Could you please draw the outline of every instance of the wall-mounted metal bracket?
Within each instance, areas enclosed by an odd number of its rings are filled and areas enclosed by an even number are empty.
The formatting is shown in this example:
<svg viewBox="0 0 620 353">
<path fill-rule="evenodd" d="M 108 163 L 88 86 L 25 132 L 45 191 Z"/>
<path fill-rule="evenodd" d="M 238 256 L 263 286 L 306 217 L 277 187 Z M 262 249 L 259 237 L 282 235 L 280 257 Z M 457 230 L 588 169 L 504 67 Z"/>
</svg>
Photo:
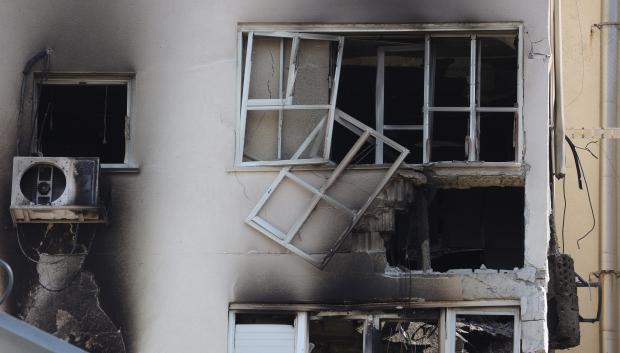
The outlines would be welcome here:
<svg viewBox="0 0 620 353">
<path fill-rule="evenodd" d="M 577 288 L 599 288 L 599 282 L 593 282 L 587 281 L 582 277 L 579 274 L 575 273 Z M 598 322 L 600 318 L 601 304 L 601 293 L 598 289 L 598 294 L 597 313 L 595 318 L 585 318 L 579 315 L 579 322 L 592 323 Z M 593 275 L 598 278 L 598 273 L 594 273 Z"/>
</svg>

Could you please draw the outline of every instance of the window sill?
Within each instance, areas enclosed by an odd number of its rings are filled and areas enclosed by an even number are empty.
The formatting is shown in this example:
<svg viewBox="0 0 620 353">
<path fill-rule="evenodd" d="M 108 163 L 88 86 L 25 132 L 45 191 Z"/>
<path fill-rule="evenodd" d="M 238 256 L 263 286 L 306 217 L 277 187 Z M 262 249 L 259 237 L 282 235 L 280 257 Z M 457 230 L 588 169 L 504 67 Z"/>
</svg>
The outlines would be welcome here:
<svg viewBox="0 0 620 353">
<path fill-rule="evenodd" d="M 426 164 L 403 164 L 400 169 L 408 169 L 422 172 L 426 171 L 438 174 L 469 174 L 473 175 L 478 174 L 492 175 L 501 174 L 524 175 L 526 170 L 525 165 L 517 162 L 469 162 L 465 161 L 463 162 L 434 162 Z M 230 173 L 243 172 L 278 172 L 286 166 L 248 166 L 236 165 L 226 170 Z M 304 165 L 292 166 L 291 170 L 298 171 L 311 170 L 309 171 L 324 170 L 328 171 L 336 168 L 335 164 L 327 165 Z M 380 165 L 374 164 L 360 164 L 347 167 L 351 170 L 384 170 L 389 168 L 390 164 L 384 164 Z"/>
</svg>

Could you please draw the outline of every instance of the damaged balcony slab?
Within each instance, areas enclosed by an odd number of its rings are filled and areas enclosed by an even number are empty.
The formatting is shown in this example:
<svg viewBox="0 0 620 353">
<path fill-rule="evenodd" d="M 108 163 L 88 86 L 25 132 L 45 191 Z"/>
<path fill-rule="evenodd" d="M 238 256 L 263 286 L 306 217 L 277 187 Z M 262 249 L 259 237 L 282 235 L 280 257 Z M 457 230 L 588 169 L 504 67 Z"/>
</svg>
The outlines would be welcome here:
<svg viewBox="0 0 620 353">
<path fill-rule="evenodd" d="M 442 163 L 432 164 L 424 167 L 424 173 L 428 180 L 428 185 L 438 188 L 462 188 L 485 187 L 524 187 L 526 174 L 529 168 L 525 165 L 517 163 L 495 163 L 473 162 L 455 162 L 453 163 Z"/>
<path fill-rule="evenodd" d="M 21 316 L 24 321 L 74 345 L 93 353 L 124 353 L 125 349 L 121 332 L 113 323 L 101 307 L 98 298 L 99 288 L 94 279 L 93 274 L 82 269 L 87 252 L 73 254 L 41 254 L 37 266 L 38 281 L 31 290 Z"/>
</svg>

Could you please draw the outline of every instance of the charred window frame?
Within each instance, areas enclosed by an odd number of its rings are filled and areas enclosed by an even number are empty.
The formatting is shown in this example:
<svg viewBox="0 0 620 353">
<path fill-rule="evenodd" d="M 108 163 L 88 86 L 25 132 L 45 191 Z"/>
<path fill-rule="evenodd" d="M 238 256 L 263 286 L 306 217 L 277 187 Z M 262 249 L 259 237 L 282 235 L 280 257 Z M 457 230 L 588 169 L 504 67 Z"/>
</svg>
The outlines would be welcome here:
<svg viewBox="0 0 620 353">
<path fill-rule="evenodd" d="M 101 94 L 105 102 L 104 117 L 113 116 L 114 121 L 103 119 L 101 124 L 102 144 L 113 143 L 115 151 L 107 161 L 101 157 L 105 153 L 102 149 L 93 153 L 97 155 L 87 157 L 100 157 L 102 170 L 111 172 L 115 171 L 122 172 L 136 172 L 140 169 L 134 157 L 132 135 L 133 98 L 135 87 L 135 73 L 70 73 L 54 72 L 56 73 L 36 74 L 33 93 L 33 153 L 45 156 L 59 153 L 46 153 L 44 146 L 50 129 L 50 122 L 47 118 L 46 108 L 42 106 L 45 99 L 49 102 L 50 98 L 45 98 L 46 88 L 49 92 L 62 87 L 70 91 L 79 92 L 80 88 L 91 89 L 106 88 L 105 93 L 92 94 L 93 97 Z M 105 111 L 108 107 L 115 104 L 114 113 Z M 88 92 L 84 91 L 83 96 L 89 96 Z M 90 118 L 89 113 L 82 118 Z M 107 87 L 111 90 L 109 96 Z M 110 137 L 110 132 L 115 135 Z M 80 153 L 76 151 L 76 156 Z"/>
<path fill-rule="evenodd" d="M 521 23 L 486 23 L 482 24 L 409 24 L 338 25 L 316 24 L 299 25 L 277 24 L 240 24 L 238 35 L 238 110 L 240 118 L 237 131 L 237 151 L 235 155 L 235 168 L 274 166 L 297 164 L 302 165 L 334 165 L 324 156 L 329 156 L 330 148 L 339 141 L 334 137 L 332 142 L 328 141 L 331 131 L 325 131 L 326 138 L 321 155 L 311 160 L 301 159 L 292 163 L 288 161 L 244 161 L 243 152 L 246 135 L 246 118 L 243 113 L 247 108 L 245 93 L 249 83 L 246 74 L 249 67 L 246 53 L 248 33 L 304 33 L 309 36 L 318 35 L 339 36 L 345 39 L 358 35 L 368 35 L 387 36 L 395 34 L 419 36 L 423 41 L 422 47 L 414 50 L 424 50 L 424 105 L 421 109 L 424 117 L 422 124 L 384 124 L 379 107 L 382 101 L 379 93 L 381 86 L 379 67 L 377 63 L 377 81 L 368 83 L 377 89 L 375 108 L 377 132 L 382 133 L 389 131 L 407 133 L 415 132 L 423 135 L 420 145 L 423 150 L 418 161 L 412 162 L 413 152 L 405 163 L 414 164 L 449 164 L 460 162 L 489 167 L 520 164 L 523 162 L 523 40 L 523 28 Z M 480 96 L 481 88 L 481 49 L 485 40 L 499 36 L 513 36 L 516 55 L 515 87 L 516 95 L 514 104 L 502 105 L 486 105 Z M 467 104 L 454 106 L 435 102 L 433 98 L 433 82 L 436 65 L 431 64 L 436 57 L 434 41 L 444 38 L 460 38 L 468 42 L 469 74 L 469 97 Z M 437 144 L 441 144 L 440 139 L 432 134 L 442 129 L 434 122 L 440 120 L 465 121 L 461 147 L 465 158 L 442 158 L 439 152 L 433 153 L 433 140 L 437 140 Z M 506 142 L 503 147 L 511 149 L 500 157 L 487 157 L 481 150 L 485 150 L 484 143 L 493 146 L 492 140 Z M 512 146 L 508 146 L 504 134 L 500 137 L 492 131 L 499 125 L 512 129 Z M 378 140 L 373 160 L 359 163 L 372 163 L 376 165 L 383 165 L 382 145 Z M 394 47 L 390 49 L 382 48 L 383 52 L 407 50 L 406 45 L 402 48 Z M 330 128 L 333 121 L 330 116 L 326 129 Z M 336 58 L 339 63 L 342 58 L 340 53 Z M 392 139 L 407 146 L 397 138 Z"/>
<path fill-rule="evenodd" d="M 241 315 L 250 314 L 250 316 L 259 318 L 264 315 L 264 319 L 254 320 L 258 324 L 268 322 L 276 312 L 285 313 L 290 317 L 284 324 L 290 326 L 287 332 L 294 335 L 285 337 L 288 341 L 288 349 L 281 352 L 306 353 L 320 340 L 329 341 L 325 334 L 329 327 L 340 327 L 342 335 L 342 324 L 348 322 L 357 330 L 348 330 L 353 334 L 358 334 L 346 341 L 336 333 L 335 337 L 340 344 L 346 343 L 348 348 L 352 347 L 351 339 L 360 352 L 371 353 L 382 351 L 394 344 L 398 351 L 403 344 L 412 345 L 421 352 L 455 353 L 458 339 L 463 344 L 465 335 L 472 333 L 489 336 L 489 342 L 498 341 L 503 344 L 504 352 L 520 352 L 521 340 L 521 329 L 520 310 L 518 306 L 452 307 L 434 307 L 416 308 L 414 304 L 410 310 L 403 312 L 402 306 L 399 310 L 385 310 L 375 309 L 371 311 L 361 310 L 333 311 L 326 306 L 324 312 L 321 305 L 309 305 L 317 308 L 308 311 L 294 312 L 295 305 L 291 305 L 289 311 L 282 311 L 289 306 L 275 304 L 278 310 L 258 309 L 250 310 L 232 309 L 232 303 L 228 324 L 228 353 L 250 353 L 254 351 L 240 349 L 240 340 L 238 326 Z M 242 307 L 269 307 L 269 304 L 238 304 Z M 391 336 L 390 332 L 397 333 L 396 329 L 402 334 L 404 341 Z M 272 325 L 280 326 L 283 322 L 273 321 Z M 327 321 L 333 323 L 340 321 L 341 325 L 330 325 Z M 320 328 L 318 333 L 316 323 L 321 323 Z M 261 334 L 260 339 L 266 340 L 266 336 Z"/>
</svg>

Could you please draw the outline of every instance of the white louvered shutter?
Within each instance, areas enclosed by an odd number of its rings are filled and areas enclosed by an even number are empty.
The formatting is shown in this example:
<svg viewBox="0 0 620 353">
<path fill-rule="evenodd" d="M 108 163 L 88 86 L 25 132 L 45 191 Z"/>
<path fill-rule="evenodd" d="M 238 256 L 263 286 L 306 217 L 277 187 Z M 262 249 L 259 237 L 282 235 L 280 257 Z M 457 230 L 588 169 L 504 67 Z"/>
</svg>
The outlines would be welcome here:
<svg viewBox="0 0 620 353">
<path fill-rule="evenodd" d="M 239 324 L 235 326 L 234 349 L 234 353 L 294 353 L 295 349 L 295 327 L 291 325 L 257 324 Z"/>
</svg>

